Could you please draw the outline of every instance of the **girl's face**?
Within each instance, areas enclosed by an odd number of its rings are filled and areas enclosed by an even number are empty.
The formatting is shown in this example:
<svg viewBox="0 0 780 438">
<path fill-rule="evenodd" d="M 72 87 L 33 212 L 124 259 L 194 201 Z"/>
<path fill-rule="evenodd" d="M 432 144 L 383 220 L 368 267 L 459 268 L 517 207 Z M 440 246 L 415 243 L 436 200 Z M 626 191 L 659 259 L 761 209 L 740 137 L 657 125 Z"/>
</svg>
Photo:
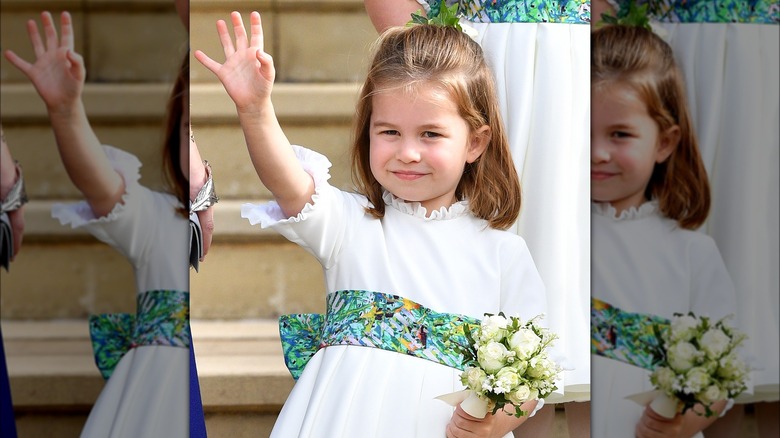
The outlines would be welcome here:
<svg viewBox="0 0 780 438">
<path fill-rule="evenodd" d="M 467 123 L 458 113 L 455 103 L 444 93 L 423 85 L 414 92 L 393 91 L 380 93 L 372 97 L 373 110 L 370 121 L 370 165 L 372 174 L 383 187 L 397 197 L 410 202 L 420 202 L 428 212 L 450 206 L 456 201 L 455 192 L 466 163 L 474 162 L 487 146 L 489 127 L 485 126 L 472 133 Z"/>
<path fill-rule="evenodd" d="M 647 107 L 636 92 L 627 86 L 613 85 L 595 88 L 592 95 L 591 128 L 591 191 L 593 200 L 599 202 L 608 202 L 619 212 L 639 206 L 646 201 L 644 194 L 656 164 L 667 160 L 679 140 L 679 127 L 675 126 L 661 133 L 658 126 L 648 112 Z"/>
</svg>

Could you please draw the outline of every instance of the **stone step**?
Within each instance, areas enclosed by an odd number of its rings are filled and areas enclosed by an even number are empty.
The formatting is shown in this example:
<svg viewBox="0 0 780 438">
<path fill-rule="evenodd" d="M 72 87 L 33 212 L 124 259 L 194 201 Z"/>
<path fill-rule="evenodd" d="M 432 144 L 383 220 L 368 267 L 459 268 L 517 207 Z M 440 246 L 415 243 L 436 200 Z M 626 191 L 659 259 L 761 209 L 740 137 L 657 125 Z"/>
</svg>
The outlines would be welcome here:
<svg viewBox="0 0 780 438">
<path fill-rule="evenodd" d="M 103 143 L 113 145 L 137 155 L 144 165 L 141 169 L 142 183 L 154 189 L 163 188 L 161 150 L 164 109 L 170 90 L 170 84 L 87 84 L 84 96 L 86 109 L 96 133 Z M 280 84 L 274 89 L 273 99 L 280 121 L 291 142 L 308 146 L 327 155 L 334 164 L 331 182 L 344 188 L 350 185 L 348 152 L 351 132 L 351 120 L 359 88 L 355 83 L 339 84 Z M 59 156 L 43 103 L 29 84 L 4 84 L 0 93 L 0 107 L 6 139 L 14 157 L 24 168 L 27 193 L 31 199 L 71 199 L 81 196 L 68 178 Z M 202 156 L 212 162 L 220 197 L 224 199 L 268 197 L 270 193 L 262 187 L 249 159 L 234 107 L 220 84 L 198 84 L 192 86 L 192 110 L 193 128 Z"/>
<path fill-rule="evenodd" d="M 65 320 L 38 322 L 4 320 L 1 325 L 3 334 L 19 436 L 74 437 L 78 435 L 92 406 L 104 384 L 92 358 L 87 320 Z M 293 384 L 293 380 L 284 366 L 275 320 L 257 320 L 212 322 L 195 320 L 192 324 L 205 413 L 210 437 L 256 437 L 268 436 L 273 423 Z"/>
<path fill-rule="evenodd" d="M 294 383 L 283 362 L 276 321 L 267 319 L 235 321 L 192 321 L 201 390 L 209 437 L 267 437 Z M 44 436 L 52 438 L 77 437 L 104 383 L 95 366 L 91 352 L 87 321 L 82 319 L 38 322 L 22 321 L 2 321 L 2 329 L 19 436 Z M 568 438 L 562 409 L 557 409 L 553 438 Z"/>
</svg>

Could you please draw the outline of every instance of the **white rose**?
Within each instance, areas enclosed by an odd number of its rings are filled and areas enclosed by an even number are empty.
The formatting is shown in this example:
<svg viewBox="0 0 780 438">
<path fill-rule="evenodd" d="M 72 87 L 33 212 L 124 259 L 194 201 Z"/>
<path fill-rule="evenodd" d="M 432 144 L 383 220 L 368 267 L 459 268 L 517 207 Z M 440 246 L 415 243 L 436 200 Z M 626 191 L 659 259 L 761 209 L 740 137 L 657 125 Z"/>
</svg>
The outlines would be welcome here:
<svg viewBox="0 0 780 438">
<path fill-rule="evenodd" d="M 710 377 L 706 370 L 700 367 L 694 367 L 687 372 L 685 376 L 684 392 L 689 393 L 699 393 L 710 384 Z"/>
<path fill-rule="evenodd" d="M 525 373 L 530 377 L 536 379 L 546 379 L 550 377 L 553 373 L 556 366 L 554 362 L 545 357 L 541 357 L 537 356 L 528 361 L 528 368 Z"/>
<path fill-rule="evenodd" d="M 527 401 L 531 399 L 532 392 L 529 387 L 525 385 L 521 385 L 514 391 L 506 395 L 507 400 L 513 404 L 518 406 Z"/>
<path fill-rule="evenodd" d="M 482 320 L 479 333 L 479 342 L 485 344 L 491 341 L 500 341 L 506 336 L 507 332 L 506 327 L 507 329 L 508 320 L 504 317 L 500 315 L 494 315 Z"/>
<path fill-rule="evenodd" d="M 518 359 L 528 359 L 538 348 L 542 341 L 540 337 L 530 329 L 524 328 L 520 328 L 517 332 L 511 335 L 508 342 L 509 346 L 517 355 Z"/>
<path fill-rule="evenodd" d="M 526 371 L 528 367 L 528 362 L 524 360 L 515 360 L 511 365 L 512 368 L 514 368 L 517 374 L 522 376 Z"/>
<path fill-rule="evenodd" d="M 673 318 L 671 325 L 671 342 L 682 341 L 690 341 L 697 332 L 698 321 L 697 319 L 688 315 Z"/>
<path fill-rule="evenodd" d="M 478 348 L 477 355 L 478 362 L 485 371 L 490 374 L 494 374 L 504 367 L 506 363 L 505 358 L 508 352 L 508 351 L 504 345 L 500 343 L 491 341 L 485 345 L 483 345 Z"/>
<path fill-rule="evenodd" d="M 739 379 L 747 373 L 747 366 L 745 362 L 735 354 L 732 353 L 720 359 L 719 364 L 720 366 L 717 373 L 721 377 L 729 379 Z"/>
<path fill-rule="evenodd" d="M 696 398 L 702 403 L 706 405 L 709 405 L 716 401 L 721 400 L 727 399 L 727 394 L 723 391 L 716 385 L 710 385 L 700 392 L 696 394 Z"/>
<path fill-rule="evenodd" d="M 481 368 L 475 367 L 468 367 L 465 371 L 461 376 L 461 381 L 463 385 L 477 392 L 480 392 L 487 377 L 487 374 Z"/>
<path fill-rule="evenodd" d="M 699 353 L 695 346 L 688 342 L 681 341 L 671 346 L 667 352 L 668 362 L 672 369 L 678 372 L 684 372 L 691 368 L 699 354 Z"/>
<path fill-rule="evenodd" d="M 519 377 L 513 368 L 508 367 L 500 370 L 496 375 L 496 381 L 494 387 L 495 393 L 499 394 L 504 393 L 508 393 L 514 390 L 515 387 L 519 385 L 520 381 Z"/>
<path fill-rule="evenodd" d="M 653 372 L 651 377 L 654 379 L 656 385 L 665 392 L 671 392 L 676 378 L 675 372 L 670 369 L 671 368 L 659 366 Z"/>
<path fill-rule="evenodd" d="M 724 354 L 730 343 L 730 338 L 721 329 L 713 328 L 707 331 L 702 337 L 700 341 L 701 347 L 710 359 L 716 359 Z"/>
</svg>

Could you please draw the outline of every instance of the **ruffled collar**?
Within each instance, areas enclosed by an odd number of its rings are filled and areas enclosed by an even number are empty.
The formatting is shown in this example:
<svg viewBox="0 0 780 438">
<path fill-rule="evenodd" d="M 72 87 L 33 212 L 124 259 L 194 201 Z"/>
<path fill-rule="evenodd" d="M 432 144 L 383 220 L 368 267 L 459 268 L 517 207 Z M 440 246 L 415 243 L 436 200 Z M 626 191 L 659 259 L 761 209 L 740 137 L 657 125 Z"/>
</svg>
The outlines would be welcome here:
<svg viewBox="0 0 780 438">
<path fill-rule="evenodd" d="M 638 207 L 632 207 L 623 211 L 619 215 L 616 209 L 608 203 L 592 203 L 592 213 L 619 221 L 624 220 L 633 220 L 642 219 L 656 214 L 659 208 L 658 201 L 654 199 L 655 200 L 646 201 Z"/>
<path fill-rule="evenodd" d="M 429 216 L 426 208 L 422 206 L 420 202 L 407 202 L 395 196 L 386 189 L 383 193 L 383 199 L 386 205 L 388 205 L 403 213 L 426 220 L 443 220 L 454 219 L 468 213 L 469 209 L 467 201 L 459 201 L 451 205 L 449 208 L 445 207 L 432 211 Z"/>
</svg>

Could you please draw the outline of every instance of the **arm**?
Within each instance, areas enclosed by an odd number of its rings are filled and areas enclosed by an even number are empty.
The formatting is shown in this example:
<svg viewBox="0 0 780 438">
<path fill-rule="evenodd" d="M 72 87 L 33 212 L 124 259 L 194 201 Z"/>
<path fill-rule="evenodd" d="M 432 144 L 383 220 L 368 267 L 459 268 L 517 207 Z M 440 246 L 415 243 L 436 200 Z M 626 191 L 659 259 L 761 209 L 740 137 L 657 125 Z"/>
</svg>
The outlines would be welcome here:
<svg viewBox="0 0 780 438">
<path fill-rule="evenodd" d="M 446 429 L 446 438 L 485 438 L 502 437 L 524 423 L 529 417 L 527 416 L 515 417 L 513 409 L 511 414 L 498 412 L 494 415 L 488 413 L 482 420 L 471 416 L 464 412 L 459 405 L 453 414 L 452 418 Z M 535 399 L 524 403 L 521 407 L 525 412 L 532 412 L 538 403 Z"/>
<path fill-rule="evenodd" d="M 67 12 L 63 12 L 61 18 L 62 37 L 58 39 L 51 15 L 46 11 L 42 15 L 43 30 L 46 39 L 45 48 L 34 20 L 28 21 L 28 33 L 36 55 L 36 63 L 30 64 L 11 51 L 5 51 L 6 58 L 29 78 L 46 105 L 60 155 L 69 178 L 85 197 L 95 215 L 99 217 L 108 214 L 121 199 L 124 189 L 124 182 L 110 164 L 87 118 L 82 99 L 85 72 L 82 57 L 74 52 L 73 33 L 71 18 Z"/>
<path fill-rule="evenodd" d="M 422 5 L 415 0 L 364 0 L 364 5 L 371 21 L 378 33 L 381 33 L 390 27 L 397 26 L 404 26 L 411 18 L 411 14 L 421 10 L 423 15 L 425 15 L 425 11 Z"/>
<path fill-rule="evenodd" d="M 235 104 L 252 163 L 263 184 L 269 189 L 286 216 L 297 215 L 314 194 L 314 182 L 298 162 L 287 138 L 279 125 L 270 97 L 275 74 L 272 58 L 263 51 L 263 40 L 262 27 L 259 13 L 253 12 L 250 17 L 251 27 L 251 40 L 248 40 L 240 14 L 234 11 L 231 15 L 236 41 L 235 47 L 223 20 L 217 21 L 217 28 L 226 58 L 224 64 L 219 64 L 200 51 L 195 52 L 196 59 L 217 76 Z"/>
</svg>

